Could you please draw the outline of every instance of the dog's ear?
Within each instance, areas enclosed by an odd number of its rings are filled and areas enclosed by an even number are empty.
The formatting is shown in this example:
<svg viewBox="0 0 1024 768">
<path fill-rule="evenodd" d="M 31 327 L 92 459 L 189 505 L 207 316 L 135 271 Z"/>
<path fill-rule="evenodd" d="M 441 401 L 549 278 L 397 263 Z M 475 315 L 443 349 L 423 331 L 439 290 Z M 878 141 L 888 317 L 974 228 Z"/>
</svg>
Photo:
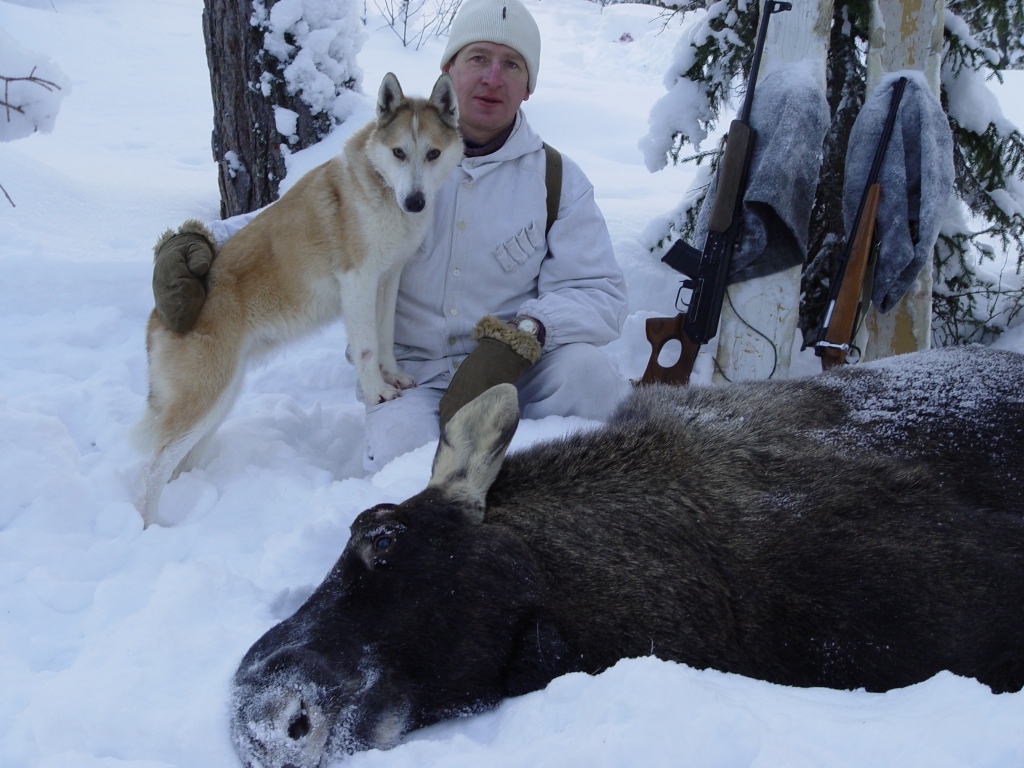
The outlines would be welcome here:
<svg viewBox="0 0 1024 768">
<path fill-rule="evenodd" d="M 458 120 L 458 111 L 456 97 L 451 77 L 446 73 L 442 73 L 434 85 L 429 101 L 436 106 L 439 111 L 442 122 L 452 128 L 457 128 Z"/>
<path fill-rule="evenodd" d="M 384 77 L 379 90 L 376 108 L 378 126 L 383 127 L 393 120 L 397 112 L 397 105 L 404 100 L 404 95 L 397 77 L 389 71 Z"/>
</svg>

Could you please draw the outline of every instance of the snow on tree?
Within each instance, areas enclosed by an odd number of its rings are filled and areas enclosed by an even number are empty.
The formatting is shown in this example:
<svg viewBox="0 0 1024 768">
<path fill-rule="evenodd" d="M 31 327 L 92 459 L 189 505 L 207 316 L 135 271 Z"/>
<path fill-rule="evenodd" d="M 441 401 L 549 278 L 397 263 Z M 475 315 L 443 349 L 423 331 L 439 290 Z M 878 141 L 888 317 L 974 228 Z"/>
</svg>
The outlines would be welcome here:
<svg viewBox="0 0 1024 768">
<path fill-rule="evenodd" d="M 334 123 L 344 121 L 351 113 L 354 102 L 346 97 L 357 88 L 361 79 L 361 72 L 356 65 L 356 57 L 366 37 L 355 3 L 329 0 L 254 0 L 252 24 L 264 30 L 264 49 L 275 60 L 277 72 L 265 71 L 260 83 L 264 96 L 273 92 L 275 77 L 282 78 L 288 95 L 298 95 L 324 134 Z M 298 137 L 286 134 L 290 142 Z"/>
<path fill-rule="evenodd" d="M 213 151 L 219 167 L 223 217 L 251 211 L 276 200 L 286 169 L 286 154 L 315 144 L 353 112 L 363 76 L 355 61 L 366 37 L 356 0 L 205 0 L 203 20 L 214 105 Z"/>
<path fill-rule="evenodd" d="M 1022 60 L 1024 13 L 1020 2 L 950 0 L 946 7 L 941 97 L 955 141 L 956 197 L 934 251 L 933 338 L 937 344 L 989 341 L 1008 327 L 1024 321 L 1024 299 L 1018 274 L 1024 266 L 1024 137 L 1002 115 L 985 81 Z M 660 251 L 678 237 L 691 239 L 710 178 L 717 169 L 718 149 L 701 149 L 702 143 L 714 133 L 746 77 L 757 24 L 758 5 L 754 0 L 713 0 L 704 8 L 676 5 L 682 28 L 675 59 L 664 79 L 667 92 L 651 109 L 649 131 L 639 145 L 652 172 L 672 162 L 694 162 L 702 166 L 697 182 L 674 210 L 649 224 L 647 235 L 651 248 Z M 819 327 L 834 263 L 846 244 L 841 210 L 845 155 L 850 129 L 866 97 L 866 58 L 872 21 L 870 0 L 857 0 L 834 7 L 826 72 L 826 93 L 833 122 L 824 143 L 820 176 L 810 224 L 808 258 L 803 271 L 800 326 L 808 343 Z M 998 252 L 1011 255 L 1017 275 L 1000 275 L 989 270 Z"/>
</svg>

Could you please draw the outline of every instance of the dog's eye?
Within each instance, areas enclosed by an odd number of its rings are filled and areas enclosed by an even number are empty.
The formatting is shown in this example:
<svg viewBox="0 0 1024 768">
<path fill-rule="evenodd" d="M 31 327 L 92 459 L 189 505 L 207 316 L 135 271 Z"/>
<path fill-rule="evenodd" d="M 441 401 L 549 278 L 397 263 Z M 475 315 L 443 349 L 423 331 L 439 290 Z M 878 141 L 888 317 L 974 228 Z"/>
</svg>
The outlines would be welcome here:
<svg viewBox="0 0 1024 768">
<path fill-rule="evenodd" d="M 426 156 L 428 161 L 432 161 L 437 159 L 441 153 L 437 148 L 429 150 Z"/>
<path fill-rule="evenodd" d="M 393 149 L 393 153 L 394 157 L 400 160 L 404 160 L 406 158 L 406 154 L 403 149 L 397 147 Z"/>
<path fill-rule="evenodd" d="M 376 550 L 383 551 L 389 548 L 393 542 L 392 538 L 386 534 L 383 534 L 374 539 L 373 545 Z"/>
</svg>

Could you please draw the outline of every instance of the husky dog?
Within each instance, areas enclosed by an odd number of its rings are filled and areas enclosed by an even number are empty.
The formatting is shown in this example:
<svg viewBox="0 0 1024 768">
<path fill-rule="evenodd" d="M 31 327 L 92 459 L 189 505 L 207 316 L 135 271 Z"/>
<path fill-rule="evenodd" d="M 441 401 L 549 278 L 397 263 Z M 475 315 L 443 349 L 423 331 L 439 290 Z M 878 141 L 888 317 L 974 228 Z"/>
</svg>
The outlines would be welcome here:
<svg viewBox="0 0 1024 768">
<path fill-rule="evenodd" d="M 284 342 L 343 317 L 365 402 L 371 405 L 398 397 L 402 389 L 414 386 L 412 378 L 398 369 L 393 350 L 394 319 L 399 276 L 406 262 L 427 235 L 436 190 L 462 157 L 455 92 L 447 73 L 438 78 L 429 99 L 405 98 L 397 78 L 388 72 L 379 89 L 375 119 L 348 139 L 340 154 L 306 174 L 289 191 L 224 244 L 210 268 L 207 298 L 193 330 L 179 335 L 165 328 L 153 312 L 148 323 L 149 392 L 147 412 L 139 427 L 153 455 L 145 470 L 145 487 L 137 505 L 147 525 L 153 521 L 162 485 L 192 464 L 201 446 L 225 418 L 240 388 L 248 362 Z"/>
</svg>

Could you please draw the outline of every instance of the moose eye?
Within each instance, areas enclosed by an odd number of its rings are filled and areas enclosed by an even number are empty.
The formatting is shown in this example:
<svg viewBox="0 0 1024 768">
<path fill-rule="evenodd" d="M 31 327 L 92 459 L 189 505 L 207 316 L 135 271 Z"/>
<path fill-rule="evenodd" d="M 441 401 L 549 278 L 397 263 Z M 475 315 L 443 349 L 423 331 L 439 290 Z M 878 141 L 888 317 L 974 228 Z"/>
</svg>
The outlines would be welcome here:
<svg viewBox="0 0 1024 768">
<path fill-rule="evenodd" d="M 437 148 L 429 150 L 426 156 L 428 161 L 432 161 L 437 159 L 441 153 Z"/>
<path fill-rule="evenodd" d="M 387 535 L 380 535 L 374 539 L 373 546 L 378 551 L 383 551 L 388 549 L 393 544 L 393 539 Z"/>
<path fill-rule="evenodd" d="M 400 160 L 404 160 L 406 157 L 406 153 L 399 147 L 393 148 L 393 153 L 394 157 Z"/>
</svg>

